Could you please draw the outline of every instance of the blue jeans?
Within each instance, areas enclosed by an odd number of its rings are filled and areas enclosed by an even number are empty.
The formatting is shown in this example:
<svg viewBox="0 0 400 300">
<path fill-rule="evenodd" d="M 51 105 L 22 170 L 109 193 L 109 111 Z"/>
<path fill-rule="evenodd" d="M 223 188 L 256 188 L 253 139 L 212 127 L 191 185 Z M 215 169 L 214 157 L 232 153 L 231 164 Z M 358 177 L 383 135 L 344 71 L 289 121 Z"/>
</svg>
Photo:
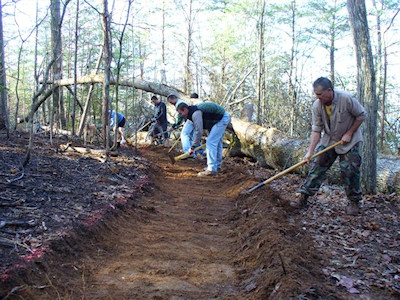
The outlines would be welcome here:
<svg viewBox="0 0 400 300">
<path fill-rule="evenodd" d="M 211 129 L 206 142 L 207 156 L 207 170 L 216 172 L 222 165 L 223 144 L 222 140 L 227 126 L 229 124 L 230 118 L 229 114 L 226 111 L 223 118 L 217 123 Z"/>
<path fill-rule="evenodd" d="M 195 137 L 194 125 L 192 121 L 188 120 L 186 120 L 181 132 L 181 137 L 182 149 L 184 153 L 188 153 L 191 147 Z M 202 154 L 204 151 L 204 149 L 200 149 L 193 154 L 193 157 L 196 157 L 197 154 Z M 201 145 L 200 144 L 195 146 L 197 147 Z"/>
<path fill-rule="evenodd" d="M 194 129 L 194 125 L 191 120 L 186 120 L 181 132 L 181 140 L 183 152 L 185 153 L 189 152 L 190 149 L 192 145 L 193 139 Z"/>
</svg>

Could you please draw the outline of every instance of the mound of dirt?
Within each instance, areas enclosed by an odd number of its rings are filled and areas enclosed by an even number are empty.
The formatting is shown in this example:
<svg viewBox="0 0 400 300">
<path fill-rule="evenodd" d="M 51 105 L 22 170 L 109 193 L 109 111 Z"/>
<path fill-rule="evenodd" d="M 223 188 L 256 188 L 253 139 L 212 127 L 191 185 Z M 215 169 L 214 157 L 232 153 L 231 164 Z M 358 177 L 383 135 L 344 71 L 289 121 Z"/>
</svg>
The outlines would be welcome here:
<svg viewBox="0 0 400 300">
<path fill-rule="evenodd" d="M 179 161 L 172 165 L 168 157 L 166 148 L 153 146 L 142 148 L 141 155 L 135 154 L 132 148 L 120 148 L 116 157 L 111 157 L 109 163 L 102 163 L 91 154 L 55 150 L 67 141 L 57 140 L 57 146 L 49 146 L 46 137 L 38 137 L 32 161 L 20 179 L 9 170 L 19 167 L 16 162 L 22 160 L 25 137 L 21 136 L 8 141 L 1 141 L 3 163 L 1 170 L 6 194 L 0 193 L 3 198 L 14 197 L 9 204 L 25 194 L 24 202 L 17 205 L 2 207 L 0 212 L 11 220 L 22 216 L 26 210 L 37 225 L 30 227 L 30 233 L 20 226 L 12 228 L 19 234 L 6 237 L 14 247 L 1 245 L 3 271 L 0 295 L 10 298 L 45 299 L 323 299 L 356 299 L 353 295 L 361 294 L 366 299 L 383 298 L 396 299 L 396 273 L 390 273 L 389 286 L 372 289 L 373 283 L 357 281 L 371 265 L 370 271 L 380 271 L 378 261 L 367 262 L 360 256 L 379 248 L 367 236 L 364 240 L 371 248 L 369 252 L 359 252 L 351 267 L 345 265 L 349 256 L 341 255 L 352 247 L 365 247 L 352 243 L 357 235 L 350 230 L 369 223 L 371 216 L 366 210 L 360 217 L 351 218 L 343 215 L 340 209 L 345 204 L 334 197 L 344 196 L 336 189 L 324 189 L 312 202 L 311 210 L 299 211 L 290 210 L 288 203 L 301 179 L 294 175 L 289 175 L 250 194 L 244 193 L 248 188 L 271 176 L 273 172 L 253 166 L 238 158 L 226 158 L 221 172 L 216 177 L 202 178 L 195 175 L 205 167 L 206 160 L 188 159 Z M 385 228 L 385 233 L 391 234 L 397 231 L 382 220 L 375 220 L 377 228 L 370 230 L 370 236 Z M 27 260 L 24 253 L 33 249 L 30 239 L 40 240 L 41 254 Z M 390 213 L 383 208 L 393 199 L 385 198 L 373 205 L 386 218 Z M 392 252 L 386 252 L 387 267 L 394 271 L 398 264 Z M 399 240 L 397 236 L 391 239 L 382 233 L 380 240 L 388 249 Z M 345 231 L 348 244 L 333 243 L 334 237 Z M 54 176 L 42 175 L 43 166 L 54 171 Z M 397 224 L 398 215 L 391 210 L 391 222 Z M 20 246 L 21 234 L 26 234 L 23 241 L 27 247 Z M 42 218 L 47 229 L 41 228 Z M 32 211 L 22 207 L 37 207 Z M 77 214 L 76 205 L 82 207 Z M 2 227 L 0 234 L 5 235 Z"/>
</svg>

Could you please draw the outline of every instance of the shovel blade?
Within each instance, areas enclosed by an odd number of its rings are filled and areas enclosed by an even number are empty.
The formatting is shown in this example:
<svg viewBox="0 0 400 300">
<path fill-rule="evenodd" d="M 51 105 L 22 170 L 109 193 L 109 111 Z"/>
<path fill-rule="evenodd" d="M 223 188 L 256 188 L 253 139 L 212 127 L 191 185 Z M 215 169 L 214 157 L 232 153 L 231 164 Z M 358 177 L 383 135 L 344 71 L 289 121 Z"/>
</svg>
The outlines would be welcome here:
<svg viewBox="0 0 400 300">
<path fill-rule="evenodd" d="M 175 164 L 175 158 L 172 153 L 169 153 L 168 155 L 170 160 L 172 164 Z"/>
</svg>

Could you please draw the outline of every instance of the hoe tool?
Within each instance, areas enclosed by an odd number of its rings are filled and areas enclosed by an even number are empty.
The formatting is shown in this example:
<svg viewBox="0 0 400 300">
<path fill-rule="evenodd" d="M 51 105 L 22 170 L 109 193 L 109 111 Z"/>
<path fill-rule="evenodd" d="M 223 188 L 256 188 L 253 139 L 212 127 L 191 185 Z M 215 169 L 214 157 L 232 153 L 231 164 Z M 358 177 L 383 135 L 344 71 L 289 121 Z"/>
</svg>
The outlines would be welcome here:
<svg viewBox="0 0 400 300">
<path fill-rule="evenodd" d="M 176 161 L 183 159 L 188 157 L 189 155 L 188 153 L 184 153 L 178 156 L 174 157 L 171 152 L 170 154 L 169 152 L 169 157 L 171 161 L 172 164 L 175 164 Z M 196 151 L 206 147 L 206 144 L 203 144 L 199 146 L 194 149 L 194 151 Z"/>
<path fill-rule="evenodd" d="M 249 193 L 267 184 L 268 184 L 274 180 L 279 178 L 284 175 L 301 166 L 305 164 L 307 162 L 304 160 L 300 162 L 279 173 L 260 183 L 249 189 L 246 193 Z M 342 140 L 326 148 L 315 154 L 310 158 L 313 159 L 337 146 L 342 144 Z"/>
</svg>

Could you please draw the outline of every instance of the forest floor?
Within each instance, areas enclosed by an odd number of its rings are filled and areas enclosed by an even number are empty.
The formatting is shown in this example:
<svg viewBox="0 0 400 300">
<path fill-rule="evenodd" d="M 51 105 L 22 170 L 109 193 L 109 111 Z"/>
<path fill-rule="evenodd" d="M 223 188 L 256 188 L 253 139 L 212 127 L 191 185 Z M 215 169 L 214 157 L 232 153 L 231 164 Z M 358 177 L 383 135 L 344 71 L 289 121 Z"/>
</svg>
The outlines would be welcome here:
<svg viewBox="0 0 400 300">
<path fill-rule="evenodd" d="M 0 134 L 0 296 L 4 299 L 400 299 L 400 198 L 395 195 L 364 196 L 361 215 L 354 217 L 345 215 L 346 199 L 341 187 L 325 186 L 311 200 L 311 206 L 305 211 L 292 210 L 288 204 L 303 179 L 293 174 L 287 175 L 249 194 L 242 192 L 277 172 L 257 167 L 243 158 L 225 158 L 223 168 L 217 177 L 200 178 L 195 175 L 205 167 L 205 160 L 195 159 L 181 160 L 172 165 L 167 154 L 168 149 L 158 146 L 143 146 L 137 154 L 132 147 L 119 148 L 117 156 L 104 163 L 98 154 L 73 152 L 73 146 L 80 146 L 76 140 L 66 150 L 67 139 L 56 138 L 50 146 L 49 138 L 44 135 L 36 135 L 31 161 L 22 171 L 21 167 L 29 137 L 23 133 L 14 133 L 9 140 Z"/>
</svg>

